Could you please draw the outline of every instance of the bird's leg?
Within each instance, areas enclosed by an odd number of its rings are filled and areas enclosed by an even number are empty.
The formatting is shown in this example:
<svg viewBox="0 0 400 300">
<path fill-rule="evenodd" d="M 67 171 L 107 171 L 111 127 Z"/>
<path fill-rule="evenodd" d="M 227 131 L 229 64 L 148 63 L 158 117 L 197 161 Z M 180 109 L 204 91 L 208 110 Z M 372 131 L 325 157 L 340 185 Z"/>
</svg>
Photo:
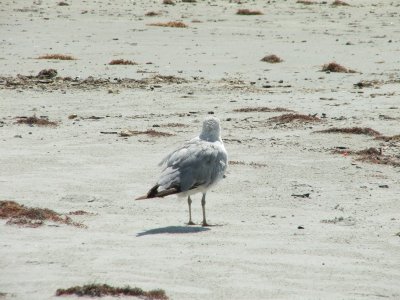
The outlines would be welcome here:
<svg viewBox="0 0 400 300">
<path fill-rule="evenodd" d="M 201 201 L 203 216 L 203 221 L 202 226 L 211 226 L 207 223 L 206 218 L 205 212 L 205 208 L 206 200 L 205 202 L 206 194 L 207 193 L 203 193 L 202 199 Z"/>
<path fill-rule="evenodd" d="M 187 225 L 194 225 L 196 224 L 192 221 L 191 212 L 191 207 L 192 201 L 190 197 L 191 196 L 188 196 L 188 200 L 186 201 L 188 201 L 189 213 L 189 221 Z"/>
</svg>

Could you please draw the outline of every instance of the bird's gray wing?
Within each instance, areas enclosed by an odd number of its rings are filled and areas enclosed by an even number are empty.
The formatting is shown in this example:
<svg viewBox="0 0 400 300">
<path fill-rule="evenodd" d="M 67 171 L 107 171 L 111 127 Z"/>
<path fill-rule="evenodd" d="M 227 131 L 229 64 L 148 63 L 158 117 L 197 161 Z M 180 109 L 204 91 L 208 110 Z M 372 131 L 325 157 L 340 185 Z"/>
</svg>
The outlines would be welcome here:
<svg viewBox="0 0 400 300">
<path fill-rule="evenodd" d="M 163 160 L 165 167 L 158 181 L 159 191 L 175 188 L 182 192 L 201 186 L 210 186 L 223 177 L 227 164 L 227 155 L 221 143 L 217 142 L 212 143 L 198 139 L 194 139 L 171 153 Z"/>
<path fill-rule="evenodd" d="M 158 165 L 161 166 L 166 165 L 172 162 L 173 161 L 175 161 L 181 157 L 181 150 L 183 149 L 187 149 L 187 148 L 192 146 L 198 142 L 200 141 L 199 137 L 196 137 L 186 142 L 163 158 Z"/>
</svg>

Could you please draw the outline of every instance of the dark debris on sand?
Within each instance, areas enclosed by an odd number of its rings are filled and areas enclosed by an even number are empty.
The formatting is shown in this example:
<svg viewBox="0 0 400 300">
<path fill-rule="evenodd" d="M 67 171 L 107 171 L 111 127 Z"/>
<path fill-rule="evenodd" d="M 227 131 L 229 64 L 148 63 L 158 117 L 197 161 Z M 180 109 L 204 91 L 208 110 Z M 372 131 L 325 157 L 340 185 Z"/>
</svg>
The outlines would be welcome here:
<svg viewBox="0 0 400 300">
<path fill-rule="evenodd" d="M 29 75 L 27 76 L 20 74 L 14 77 L 8 77 L 0 76 L 0 89 L 26 89 L 53 90 L 75 89 L 88 90 L 100 88 L 110 89 L 111 88 L 139 88 L 144 89 L 152 85 L 169 84 L 181 84 L 186 83 L 189 81 L 180 77 L 169 75 L 156 75 L 146 78 L 141 79 L 119 78 L 95 78 L 91 76 L 84 79 L 67 77 L 63 77 L 45 78 L 40 74 L 36 76 Z"/>
<path fill-rule="evenodd" d="M 389 136 L 380 135 L 382 136 L 377 136 L 376 139 L 378 140 L 382 140 L 386 142 L 400 142 L 400 134 L 397 135 Z"/>
<path fill-rule="evenodd" d="M 341 0 L 336 0 L 334 1 L 333 1 L 331 5 L 334 6 L 350 6 L 348 3 Z"/>
<path fill-rule="evenodd" d="M 272 117 L 268 119 L 269 121 L 279 123 L 286 123 L 297 122 L 302 123 L 319 122 L 322 120 L 316 116 L 299 114 L 292 113 L 288 113 L 290 114 L 285 114 L 278 116 Z"/>
<path fill-rule="evenodd" d="M 341 154 L 345 156 L 349 155 L 354 156 L 357 161 L 365 162 L 373 164 L 378 164 L 387 165 L 395 167 L 400 167 L 400 157 L 396 157 L 392 155 L 387 155 L 383 154 L 382 148 L 378 149 L 374 147 L 370 147 L 362 150 L 357 151 L 349 150 L 336 150 L 338 149 L 333 150 L 333 153 Z"/>
<path fill-rule="evenodd" d="M 25 124 L 33 126 L 33 125 L 42 126 L 48 126 L 53 127 L 57 126 L 57 122 L 51 121 L 50 121 L 46 118 L 39 118 L 34 115 L 35 116 L 28 117 L 24 116 L 16 117 L 17 121 L 15 122 L 18 124 Z"/>
<path fill-rule="evenodd" d="M 166 127 L 175 127 L 173 128 L 181 127 L 181 128 L 185 127 L 189 127 L 188 125 L 181 123 L 168 123 L 161 126 Z"/>
<path fill-rule="evenodd" d="M 165 5 L 175 5 L 175 2 L 172 0 L 163 0 L 162 4 L 163 3 Z"/>
<path fill-rule="evenodd" d="M 245 165 L 250 166 L 256 168 L 267 167 L 267 164 L 258 162 L 249 162 L 239 161 L 231 160 L 230 162 L 229 160 L 229 165 Z"/>
<path fill-rule="evenodd" d="M 162 22 L 152 23 L 148 25 L 151 26 L 168 27 L 175 28 L 186 28 L 189 26 L 184 23 L 179 21 L 171 21 L 169 22 Z"/>
<path fill-rule="evenodd" d="M 53 69 L 43 69 L 38 73 L 37 78 L 46 79 L 50 79 L 56 77 L 58 73 L 57 70 Z"/>
<path fill-rule="evenodd" d="M 383 82 L 379 80 L 362 80 L 353 85 L 355 86 L 353 87 L 360 88 L 373 87 L 377 87 L 383 84 Z"/>
<path fill-rule="evenodd" d="M 18 203 L 14 201 L 0 201 L 0 219 L 8 219 L 6 224 L 11 225 L 19 225 L 25 227 L 38 227 L 44 225 L 44 221 L 49 221 L 62 224 L 70 225 L 83 228 L 87 226 L 80 223 L 75 222 L 69 217 L 58 213 L 52 210 L 44 208 L 27 207 Z"/>
<path fill-rule="evenodd" d="M 335 127 L 324 130 L 314 131 L 317 133 L 341 133 L 348 134 L 367 135 L 376 137 L 381 136 L 381 133 L 375 130 L 368 127 L 356 127 L 342 128 L 338 128 Z"/>
<path fill-rule="evenodd" d="M 55 60 L 76 60 L 76 58 L 70 55 L 58 54 L 44 54 L 46 55 L 39 56 L 38 59 Z"/>
<path fill-rule="evenodd" d="M 87 284 L 89 285 L 77 286 L 65 289 L 58 289 L 56 292 L 56 296 L 75 295 L 82 297 L 85 296 L 93 297 L 112 296 L 129 296 L 140 297 L 140 299 L 149 300 L 165 300 L 169 299 L 165 293 L 165 291 L 160 289 L 155 290 L 145 291 L 140 288 L 136 287 L 133 288 L 129 286 L 123 287 L 113 287 L 109 285 L 105 284 Z"/>
<path fill-rule="evenodd" d="M 258 10 L 242 9 L 237 9 L 239 10 L 235 13 L 238 15 L 263 15 L 263 13 L 262 12 Z"/>
<path fill-rule="evenodd" d="M 322 66 L 322 71 L 325 72 L 329 72 L 346 73 L 356 73 L 356 71 L 349 69 L 335 62 L 331 62 L 331 63 L 326 64 Z"/>
<path fill-rule="evenodd" d="M 293 110 L 288 109 L 280 107 L 273 108 L 265 107 L 243 107 L 245 108 L 240 108 L 232 110 L 235 112 L 293 112 Z"/>
<path fill-rule="evenodd" d="M 268 55 L 262 58 L 261 61 L 271 63 L 279 63 L 283 61 L 281 58 L 274 54 L 270 55 Z"/>
<path fill-rule="evenodd" d="M 137 65 L 137 63 L 130 60 L 119 59 L 115 59 L 111 61 L 110 60 L 109 65 Z"/>
<path fill-rule="evenodd" d="M 162 132 L 151 129 L 149 129 L 145 131 L 131 130 L 124 130 L 119 133 L 120 136 L 123 137 L 127 137 L 139 135 L 147 135 L 153 137 L 167 137 L 175 135 L 170 133 L 164 132 Z"/>
<path fill-rule="evenodd" d="M 317 2 L 309 0 L 299 0 L 295 2 L 297 3 L 307 5 L 317 4 Z"/>
<path fill-rule="evenodd" d="M 145 12 L 145 16 L 150 17 L 157 16 L 161 14 L 159 12 L 151 11 L 150 11 L 146 13 Z"/>
</svg>

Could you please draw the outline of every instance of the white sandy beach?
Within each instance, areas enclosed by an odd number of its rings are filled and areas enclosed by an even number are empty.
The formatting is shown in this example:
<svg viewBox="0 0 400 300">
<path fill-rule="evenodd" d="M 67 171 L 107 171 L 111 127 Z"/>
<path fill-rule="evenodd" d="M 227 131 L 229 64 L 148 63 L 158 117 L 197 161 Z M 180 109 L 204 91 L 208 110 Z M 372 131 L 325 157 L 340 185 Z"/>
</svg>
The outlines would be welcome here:
<svg viewBox="0 0 400 300">
<path fill-rule="evenodd" d="M 348 1 L 351 6 L 332 7 L 331 2 L 306 5 L 294 1 L 202 1 L 164 5 L 159 1 L 67 1 L 68 6 L 59 6 L 56 1 L 4 1 L 0 4 L 0 200 L 11 200 L 30 207 L 48 208 L 60 213 L 83 210 L 92 214 L 70 217 L 88 227 L 82 228 L 51 223 L 35 228 L 6 225 L 7 220 L 0 219 L 0 299 L 65 299 L 54 295 L 57 289 L 90 283 L 105 283 L 115 286 L 131 285 L 147 290 L 161 288 L 173 299 L 400 299 L 400 167 L 357 161 L 355 156 L 331 153 L 335 149 L 362 150 L 373 146 L 399 161 L 400 141 L 386 142 L 367 135 L 314 133 L 332 127 L 369 127 L 386 136 L 400 135 L 400 5 L 393 1 Z M 134 202 L 154 184 L 160 171 L 157 164 L 168 152 L 199 133 L 203 119 L 210 114 L 220 118 L 223 138 L 231 162 L 224 180 L 207 194 L 207 219 L 215 227 L 185 226 L 188 220 L 187 203 L 174 197 Z M 322 121 L 284 124 L 267 120 L 283 112 L 233 111 L 251 107 L 286 108 L 305 115 L 316 115 Z M 57 69 L 59 77 L 71 77 L 76 82 L 17 84 L 9 84 L 18 74 L 36 76 L 41 69 Z M 58 122 L 56 128 L 16 124 L 16 117 L 34 115 Z M 118 133 L 126 129 L 144 131 L 151 129 L 173 135 L 167 136 L 140 135 L 122 138 Z M 357 73 L 321 73 L 321 66 L 334 61 Z M 201 223 L 200 195 L 195 195 L 192 207 L 193 221 Z M 156 27 L 149 23 L 183 21 L 188 28 Z M 45 60 L 36 58 L 46 54 L 72 55 L 76 60 Z M 277 54 L 284 62 L 275 64 L 259 61 L 268 54 Z M 103 84 L 74 84 L 89 77 L 111 80 Z M 235 15 L 239 8 L 260 10 L 264 15 Z M 135 86 L 127 86 L 117 80 L 151 78 Z M 133 60 L 137 65 L 107 65 L 113 59 Z M 355 87 L 361 81 L 373 82 L 372 86 Z M 153 17 L 144 16 L 150 10 L 161 14 Z M 179 83 L 156 75 L 173 76 Z"/>
</svg>

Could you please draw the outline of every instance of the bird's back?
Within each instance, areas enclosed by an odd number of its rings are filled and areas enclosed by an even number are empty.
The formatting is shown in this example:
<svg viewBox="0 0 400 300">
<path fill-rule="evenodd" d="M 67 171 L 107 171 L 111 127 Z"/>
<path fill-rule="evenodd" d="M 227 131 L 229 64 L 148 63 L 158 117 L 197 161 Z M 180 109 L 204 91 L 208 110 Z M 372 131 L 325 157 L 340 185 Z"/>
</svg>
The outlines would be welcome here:
<svg viewBox="0 0 400 300">
<path fill-rule="evenodd" d="M 223 176 L 227 166 L 227 153 L 221 140 L 211 142 L 203 140 L 199 138 L 195 138 L 188 142 L 169 154 L 162 162 L 165 166 L 157 183 L 159 186 L 158 190 L 160 191 L 172 188 L 176 188 L 181 192 L 185 192 L 200 187 L 206 189 L 218 182 Z"/>
<path fill-rule="evenodd" d="M 166 156 L 160 163 L 164 168 L 157 182 L 149 191 L 147 195 L 137 198 L 137 200 L 158 197 L 162 197 L 173 194 L 178 194 L 183 195 L 201 192 L 205 193 L 210 187 L 214 185 L 222 178 L 227 167 L 227 153 L 220 137 L 220 127 L 219 120 L 214 117 L 209 117 L 204 120 L 202 130 L 199 136 L 187 142 Z"/>
</svg>

